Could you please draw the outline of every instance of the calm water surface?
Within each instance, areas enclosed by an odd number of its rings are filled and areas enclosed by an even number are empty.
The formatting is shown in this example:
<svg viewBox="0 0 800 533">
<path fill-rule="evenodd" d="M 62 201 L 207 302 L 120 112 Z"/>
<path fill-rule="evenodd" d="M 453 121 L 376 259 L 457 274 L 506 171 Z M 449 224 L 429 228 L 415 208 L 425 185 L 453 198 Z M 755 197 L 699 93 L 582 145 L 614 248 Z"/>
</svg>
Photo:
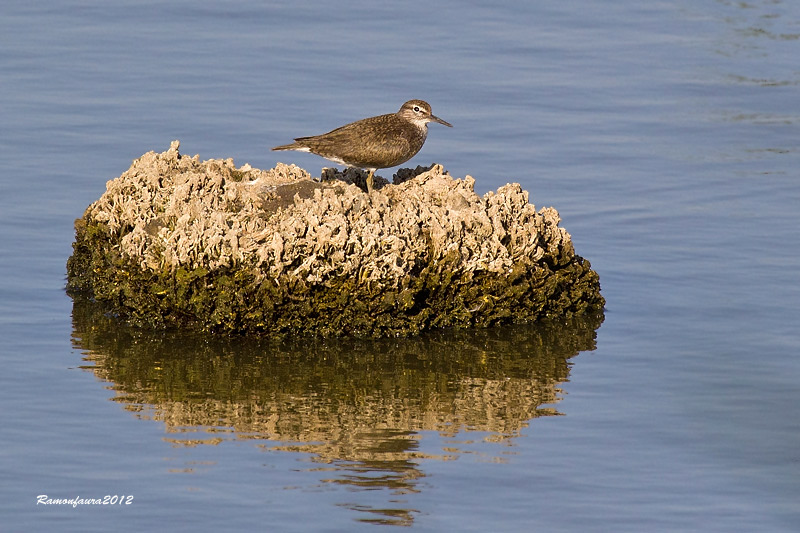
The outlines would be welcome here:
<svg viewBox="0 0 800 533">
<path fill-rule="evenodd" d="M 788 0 L 600 3 L 583 1 L 548 5 L 495 2 L 288 4 L 186 2 L 11 4 L 0 19 L 0 335 L 2 422 L 0 510 L 4 531 L 219 530 L 315 531 L 373 530 L 380 524 L 440 531 L 796 531 L 800 522 L 800 283 L 799 85 L 800 4 Z M 75 220 L 136 157 L 180 139 L 183 152 L 270 168 L 280 159 L 317 172 L 329 163 L 312 155 L 267 150 L 296 136 L 320 133 L 357 118 L 394 111 L 409 98 L 425 98 L 454 129 L 431 126 L 428 142 L 411 164 L 443 163 L 454 176 L 473 175 L 480 194 L 515 180 L 529 191 L 532 204 L 557 208 L 580 253 L 598 270 L 607 304 L 604 316 L 532 327 L 475 332 L 437 332 L 418 339 L 374 342 L 290 340 L 274 343 L 125 329 L 87 302 L 71 300 L 62 290 Z M 57 498 L 133 495 L 130 506 L 37 506 L 41 494 Z"/>
</svg>

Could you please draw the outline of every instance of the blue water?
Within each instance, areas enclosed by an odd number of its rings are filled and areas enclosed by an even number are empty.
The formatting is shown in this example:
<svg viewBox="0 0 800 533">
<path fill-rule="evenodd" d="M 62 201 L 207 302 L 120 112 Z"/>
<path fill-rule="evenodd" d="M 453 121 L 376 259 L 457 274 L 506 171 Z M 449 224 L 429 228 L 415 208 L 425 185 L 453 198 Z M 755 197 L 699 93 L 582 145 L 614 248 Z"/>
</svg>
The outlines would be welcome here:
<svg viewBox="0 0 800 533">
<path fill-rule="evenodd" d="M 800 523 L 800 283 L 800 134 L 800 3 L 780 0 L 598 3 L 582 0 L 554 4 L 506 2 L 305 3 L 119 2 L 12 3 L 0 18 L 0 335 L 2 425 L 0 509 L 4 531 L 221 530 L 315 531 L 374 530 L 379 523 L 437 531 L 794 531 Z M 374 344 L 279 347 L 132 332 L 76 307 L 63 290 L 75 219 L 135 157 L 180 139 L 182 152 L 270 169 L 277 161 L 295 163 L 315 173 L 330 163 L 309 154 L 268 151 L 296 136 L 322 133 L 351 120 L 393 111 L 409 98 L 424 98 L 454 129 L 431 125 L 426 146 L 409 164 L 441 163 L 455 176 L 473 175 L 480 194 L 515 180 L 529 191 L 532 204 L 557 208 L 580 253 L 598 270 L 607 307 L 598 331 L 494 332 L 493 336 Z M 37 506 L 39 494 L 62 498 L 134 495 L 131 506 Z M 476 386 L 501 391 L 486 405 L 469 401 Z M 288 425 L 269 430 L 266 416 L 241 413 L 274 409 Z M 366 431 L 375 412 L 391 414 L 395 422 Z M 554 393 L 556 399 L 534 395 L 526 384 Z"/>
</svg>

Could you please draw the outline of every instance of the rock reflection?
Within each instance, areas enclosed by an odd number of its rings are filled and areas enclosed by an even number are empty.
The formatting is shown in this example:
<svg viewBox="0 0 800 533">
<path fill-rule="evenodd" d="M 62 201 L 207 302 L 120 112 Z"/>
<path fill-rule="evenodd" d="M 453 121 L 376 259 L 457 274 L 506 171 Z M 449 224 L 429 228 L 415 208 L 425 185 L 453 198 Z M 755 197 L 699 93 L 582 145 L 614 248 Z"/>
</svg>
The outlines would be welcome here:
<svg viewBox="0 0 800 533">
<path fill-rule="evenodd" d="M 542 325 L 491 330 L 437 332 L 413 339 L 391 340 L 326 339 L 281 340 L 208 337 L 178 332 L 155 332 L 128 328 L 106 315 L 97 304 L 76 299 L 73 308 L 73 343 L 93 365 L 84 367 L 111 383 L 117 400 L 138 417 L 163 421 L 174 445 L 216 444 L 230 439 L 264 439 L 258 444 L 268 449 L 308 453 L 332 475 L 324 481 L 345 486 L 354 491 L 380 488 L 396 495 L 418 492 L 422 459 L 452 459 L 460 454 L 457 443 L 438 454 L 422 453 L 419 444 L 426 430 L 452 437 L 466 431 L 488 432 L 490 441 L 509 441 L 538 416 L 558 414 L 559 384 L 569 379 L 569 357 L 594 348 L 595 331 L 603 320 L 600 315 Z M 348 506 L 368 513 L 367 521 L 402 524 L 412 520 L 414 510 L 374 508 L 355 503 Z"/>
</svg>

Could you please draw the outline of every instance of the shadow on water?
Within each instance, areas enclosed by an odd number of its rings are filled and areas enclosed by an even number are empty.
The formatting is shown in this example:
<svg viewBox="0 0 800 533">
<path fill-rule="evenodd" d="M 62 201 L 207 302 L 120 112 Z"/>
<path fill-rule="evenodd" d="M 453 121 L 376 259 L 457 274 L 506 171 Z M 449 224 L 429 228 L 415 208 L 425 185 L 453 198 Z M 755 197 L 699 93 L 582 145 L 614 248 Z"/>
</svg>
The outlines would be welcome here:
<svg viewBox="0 0 800 533">
<path fill-rule="evenodd" d="M 463 452 L 454 438 L 466 432 L 483 432 L 483 441 L 505 443 L 518 436 L 532 418 L 561 414 L 554 408 L 560 397 L 559 384 L 569 380 L 569 359 L 582 351 L 595 349 L 596 330 L 604 319 L 599 315 L 541 325 L 472 331 L 439 331 L 415 338 L 378 340 L 340 339 L 277 340 L 211 337 L 172 331 L 147 331 L 123 326 L 94 303 L 76 298 L 73 309 L 73 344 L 92 365 L 83 367 L 112 384 L 116 401 L 141 418 L 163 421 L 173 446 L 192 446 L 255 438 L 264 449 L 308 453 L 329 477 L 325 482 L 346 486 L 352 491 L 383 489 L 393 496 L 419 492 L 424 459 L 453 459 Z M 365 513 L 362 521 L 401 525 L 412 523 L 414 510 L 398 508 L 376 508 L 355 502 L 342 505 Z M 425 431 L 436 432 L 449 443 L 441 454 L 422 453 L 419 445 Z"/>
</svg>

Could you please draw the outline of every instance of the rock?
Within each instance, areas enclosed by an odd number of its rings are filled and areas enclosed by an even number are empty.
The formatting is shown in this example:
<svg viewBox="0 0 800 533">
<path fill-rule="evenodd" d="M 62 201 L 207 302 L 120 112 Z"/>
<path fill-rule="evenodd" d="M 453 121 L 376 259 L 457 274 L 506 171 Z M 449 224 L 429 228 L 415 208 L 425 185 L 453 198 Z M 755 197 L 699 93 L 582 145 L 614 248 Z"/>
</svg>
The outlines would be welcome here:
<svg viewBox="0 0 800 533">
<path fill-rule="evenodd" d="M 473 190 L 474 178 L 454 179 L 439 165 L 400 170 L 393 185 L 376 179 L 377 191 L 370 197 L 360 188 L 365 174 L 351 169 L 343 173 L 328 168 L 319 181 L 297 166 L 280 164 L 267 172 L 246 165 L 236 168 L 232 159 L 203 161 L 180 155 L 176 140 L 167 152 L 143 154 L 122 176 L 108 182 L 106 192 L 77 220 L 74 252 L 67 265 L 69 290 L 85 292 L 134 324 L 158 327 L 173 326 L 218 332 L 373 336 L 409 335 L 440 327 L 477 327 L 533 321 L 546 316 L 570 316 L 603 306 L 598 277 L 585 260 L 575 254 L 569 234 L 558 226 L 559 215 L 552 207 L 536 211 L 519 184 L 509 184 L 480 198 Z"/>
</svg>

